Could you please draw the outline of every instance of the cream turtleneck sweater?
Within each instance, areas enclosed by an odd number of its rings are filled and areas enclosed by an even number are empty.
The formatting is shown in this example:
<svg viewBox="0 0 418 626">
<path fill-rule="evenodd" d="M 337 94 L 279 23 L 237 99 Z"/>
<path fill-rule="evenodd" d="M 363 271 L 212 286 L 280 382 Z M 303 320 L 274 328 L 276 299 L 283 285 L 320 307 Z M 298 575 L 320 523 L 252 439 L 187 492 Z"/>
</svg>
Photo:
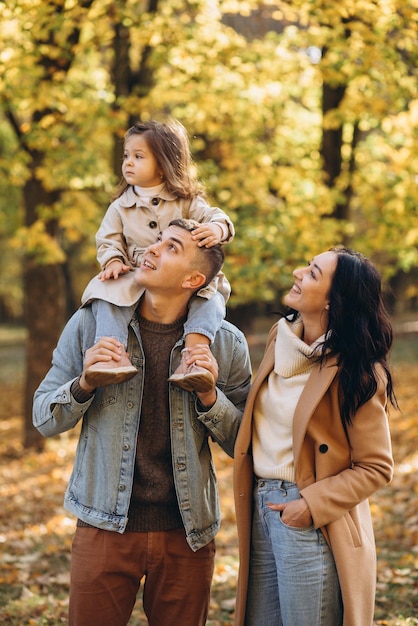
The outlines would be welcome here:
<svg viewBox="0 0 418 626">
<path fill-rule="evenodd" d="M 324 340 L 323 335 L 310 346 L 304 343 L 301 338 L 303 333 L 303 322 L 299 319 L 292 323 L 283 318 L 278 323 L 275 347 L 275 357 L 274 368 L 260 389 L 255 402 L 253 416 L 253 451 L 254 473 L 260 478 L 285 480 L 293 482 L 295 478 L 293 452 L 293 438 L 292 433 L 294 412 L 300 396 L 314 365 L 314 359 L 310 358 L 319 344 Z"/>
<path fill-rule="evenodd" d="M 137 196 L 142 200 L 146 202 L 150 201 L 152 198 L 157 197 L 165 186 L 165 182 L 163 182 L 158 185 L 151 187 L 141 187 L 137 185 L 134 186 L 134 191 Z"/>
</svg>

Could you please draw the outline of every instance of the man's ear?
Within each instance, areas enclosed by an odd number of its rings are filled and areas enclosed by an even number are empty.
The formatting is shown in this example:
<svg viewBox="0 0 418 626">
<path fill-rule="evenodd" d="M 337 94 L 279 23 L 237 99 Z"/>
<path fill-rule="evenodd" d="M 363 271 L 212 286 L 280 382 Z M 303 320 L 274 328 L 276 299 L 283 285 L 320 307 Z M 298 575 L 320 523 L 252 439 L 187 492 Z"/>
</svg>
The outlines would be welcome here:
<svg viewBox="0 0 418 626">
<path fill-rule="evenodd" d="M 194 272 L 188 276 L 183 282 L 182 287 L 189 289 L 191 289 L 195 291 L 202 287 L 206 282 L 206 276 L 200 272 L 196 271 L 192 271 Z"/>
</svg>

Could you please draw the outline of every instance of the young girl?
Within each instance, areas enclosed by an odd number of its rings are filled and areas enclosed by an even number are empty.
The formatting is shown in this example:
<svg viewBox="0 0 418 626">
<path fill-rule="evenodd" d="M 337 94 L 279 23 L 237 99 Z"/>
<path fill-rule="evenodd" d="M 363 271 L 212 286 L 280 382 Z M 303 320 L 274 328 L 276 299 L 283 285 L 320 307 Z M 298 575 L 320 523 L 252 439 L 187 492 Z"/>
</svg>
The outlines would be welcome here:
<svg viewBox="0 0 418 626">
<path fill-rule="evenodd" d="M 140 264 L 145 249 L 156 241 L 158 235 L 175 218 L 191 218 L 202 224 L 193 233 L 200 246 L 212 246 L 218 243 L 231 241 L 234 235 L 234 227 L 227 215 L 218 208 L 209 206 L 204 197 L 202 187 L 193 174 L 192 161 L 187 133 L 179 122 L 162 123 L 152 120 L 144 123 L 139 122 L 129 128 L 125 135 L 122 169 L 123 178 L 116 197 L 108 208 L 96 236 L 97 255 L 102 271 L 90 281 L 82 297 L 82 305 L 91 302 L 96 321 L 96 341 L 105 336 L 116 337 L 120 343 L 120 359 L 94 365 L 88 370 L 89 384 L 96 387 L 128 380 L 138 372 L 129 359 L 127 352 L 128 326 L 143 291 L 134 280 L 135 270 Z M 187 350 L 198 343 L 211 344 L 225 314 L 225 304 L 230 294 L 230 285 L 221 271 L 216 278 L 193 297 L 185 325 L 185 348 L 181 365 L 168 380 L 188 390 L 205 391 L 213 385 L 210 373 L 205 369 L 187 363 Z"/>
</svg>

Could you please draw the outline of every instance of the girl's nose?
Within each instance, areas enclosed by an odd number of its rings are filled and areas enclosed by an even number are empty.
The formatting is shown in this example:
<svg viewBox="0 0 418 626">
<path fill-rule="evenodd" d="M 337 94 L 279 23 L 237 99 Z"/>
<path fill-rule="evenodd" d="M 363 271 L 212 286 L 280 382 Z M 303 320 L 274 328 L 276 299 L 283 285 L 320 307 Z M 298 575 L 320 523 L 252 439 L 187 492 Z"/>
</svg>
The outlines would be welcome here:
<svg viewBox="0 0 418 626">
<path fill-rule="evenodd" d="M 292 273 L 295 278 L 301 279 L 302 277 L 302 268 L 296 268 Z"/>
</svg>

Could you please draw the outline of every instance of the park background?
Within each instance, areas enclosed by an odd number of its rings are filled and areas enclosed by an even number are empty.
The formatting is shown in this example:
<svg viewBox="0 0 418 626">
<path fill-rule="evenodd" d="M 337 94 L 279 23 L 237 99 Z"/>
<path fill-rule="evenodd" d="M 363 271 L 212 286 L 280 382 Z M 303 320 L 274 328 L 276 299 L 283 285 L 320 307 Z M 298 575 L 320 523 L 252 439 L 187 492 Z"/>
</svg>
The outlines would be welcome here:
<svg viewBox="0 0 418 626">
<path fill-rule="evenodd" d="M 227 315 L 248 335 L 254 371 L 261 357 L 266 334 L 292 277 L 292 269 L 333 244 L 353 246 L 374 260 L 384 277 L 386 297 L 396 330 L 392 359 L 401 411 L 390 414 L 397 473 L 392 484 L 373 499 L 379 558 L 377 625 L 418 624 L 418 484 L 417 480 L 418 296 L 418 4 L 417 0 L 301 0 L 278 1 L 184 0 L 12 0 L 0 3 L 0 387 L 2 396 L 0 422 L 0 623 L 18 626 L 65 623 L 69 552 L 74 523 L 60 507 L 76 441 L 75 432 L 45 442 L 31 425 L 32 394 L 49 367 L 52 349 L 67 319 L 78 306 L 80 295 L 89 278 L 96 273 L 94 236 L 120 175 L 124 131 L 136 120 L 177 118 L 187 127 L 199 178 L 205 183 L 210 203 L 227 211 L 236 226 L 236 239 L 227 246 L 225 271 L 233 287 Z M 224 519 L 218 542 L 218 557 L 209 625 L 231 624 L 237 565 L 233 506 L 231 499 L 231 460 L 215 450 Z M 131 624 L 144 623 L 136 612 Z"/>
</svg>

